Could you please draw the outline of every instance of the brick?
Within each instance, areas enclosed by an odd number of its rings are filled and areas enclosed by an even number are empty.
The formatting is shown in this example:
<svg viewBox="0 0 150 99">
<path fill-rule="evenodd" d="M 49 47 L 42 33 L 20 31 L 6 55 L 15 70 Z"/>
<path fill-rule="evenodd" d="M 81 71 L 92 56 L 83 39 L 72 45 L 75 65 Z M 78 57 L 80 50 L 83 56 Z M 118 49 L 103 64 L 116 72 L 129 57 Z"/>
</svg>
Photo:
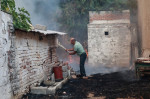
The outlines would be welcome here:
<svg viewBox="0 0 150 99">
<path fill-rule="evenodd" d="M 54 95 L 56 91 L 56 87 L 49 87 L 47 90 L 47 94 Z"/>
<path fill-rule="evenodd" d="M 130 13 L 127 9 L 126 11 L 118 12 L 120 11 L 113 11 L 115 12 L 109 11 L 100 11 L 100 13 L 97 13 L 93 11 L 92 13 L 90 10 L 90 22 L 94 21 L 95 20 L 117 20 L 126 19 L 130 19 Z"/>
<path fill-rule="evenodd" d="M 46 31 L 47 29 L 47 27 L 43 25 L 37 24 L 37 26 L 36 24 L 34 28 L 39 30 L 43 30 Z"/>
</svg>

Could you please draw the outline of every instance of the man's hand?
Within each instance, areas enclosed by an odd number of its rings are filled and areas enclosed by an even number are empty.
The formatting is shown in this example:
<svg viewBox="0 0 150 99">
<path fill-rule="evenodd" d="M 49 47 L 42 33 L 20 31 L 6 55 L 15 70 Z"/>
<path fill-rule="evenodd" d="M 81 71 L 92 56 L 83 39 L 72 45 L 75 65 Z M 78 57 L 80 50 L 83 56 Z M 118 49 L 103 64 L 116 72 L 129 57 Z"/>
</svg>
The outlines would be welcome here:
<svg viewBox="0 0 150 99">
<path fill-rule="evenodd" d="M 69 53 L 70 56 L 70 53 L 68 49 L 65 49 L 66 52 Z"/>
<path fill-rule="evenodd" d="M 70 51 L 69 54 L 69 55 L 73 55 Z"/>
<path fill-rule="evenodd" d="M 74 52 L 70 52 L 69 55 L 75 55 L 76 53 L 76 51 L 72 51 Z"/>
<path fill-rule="evenodd" d="M 66 52 L 68 52 L 68 49 L 65 49 Z"/>
<path fill-rule="evenodd" d="M 70 49 L 65 49 L 68 51 L 74 51 L 74 48 Z"/>
</svg>

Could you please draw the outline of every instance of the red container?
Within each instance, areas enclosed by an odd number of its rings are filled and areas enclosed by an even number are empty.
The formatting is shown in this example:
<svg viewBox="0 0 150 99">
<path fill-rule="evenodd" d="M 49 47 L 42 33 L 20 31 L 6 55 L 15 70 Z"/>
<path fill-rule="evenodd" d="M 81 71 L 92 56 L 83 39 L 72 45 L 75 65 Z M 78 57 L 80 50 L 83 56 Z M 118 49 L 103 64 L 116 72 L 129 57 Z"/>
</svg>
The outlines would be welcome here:
<svg viewBox="0 0 150 99">
<path fill-rule="evenodd" d="M 55 79 L 58 80 L 63 79 L 62 68 L 62 66 L 56 66 L 54 67 L 53 68 L 53 73 L 54 71 Z"/>
</svg>

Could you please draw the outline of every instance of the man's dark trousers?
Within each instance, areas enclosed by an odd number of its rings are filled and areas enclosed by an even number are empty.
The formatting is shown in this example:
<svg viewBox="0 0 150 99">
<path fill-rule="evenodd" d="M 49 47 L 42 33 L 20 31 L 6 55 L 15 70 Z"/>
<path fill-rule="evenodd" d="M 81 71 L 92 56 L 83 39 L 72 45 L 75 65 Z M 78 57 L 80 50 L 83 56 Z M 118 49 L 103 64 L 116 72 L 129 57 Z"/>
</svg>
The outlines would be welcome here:
<svg viewBox="0 0 150 99">
<path fill-rule="evenodd" d="M 81 76 L 86 76 L 85 70 L 84 66 L 85 62 L 87 56 L 86 53 L 82 53 L 80 56 L 80 72 Z"/>
</svg>

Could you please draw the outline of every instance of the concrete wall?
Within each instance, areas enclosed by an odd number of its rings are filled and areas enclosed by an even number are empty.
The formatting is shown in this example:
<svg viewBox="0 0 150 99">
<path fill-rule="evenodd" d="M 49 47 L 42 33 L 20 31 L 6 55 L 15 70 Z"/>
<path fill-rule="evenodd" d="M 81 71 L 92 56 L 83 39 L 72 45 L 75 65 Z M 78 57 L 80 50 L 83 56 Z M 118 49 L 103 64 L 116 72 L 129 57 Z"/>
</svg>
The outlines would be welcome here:
<svg viewBox="0 0 150 99">
<path fill-rule="evenodd" d="M 113 12 L 109 11 L 107 12 L 103 11 L 101 12 L 90 12 L 90 22 L 88 26 L 88 43 L 89 61 L 91 63 L 100 63 L 106 66 L 129 66 L 130 64 L 130 60 L 131 48 L 130 43 L 131 45 L 131 41 L 130 22 L 130 16 L 129 11 L 117 12 Z M 109 33 L 109 35 L 105 35 L 105 31 Z"/>
<path fill-rule="evenodd" d="M 141 34 L 142 39 L 141 37 L 142 41 L 141 45 L 142 43 L 142 48 L 140 48 L 144 51 L 143 52 L 142 56 L 145 57 L 149 57 L 150 53 L 150 10 L 149 12 L 150 6 L 150 0 L 138 0 L 138 17 L 139 21 L 138 19 L 139 23 L 139 29 L 138 27 L 140 34 L 141 32 Z"/>
<path fill-rule="evenodd" d="M 11 40 L 10 38 L 11 34 L 10 33 L 8 24 L 9 22 L 12 23 L 12 19 L 11 15 L 5 13 L 1 11 L 0 12 L 0 98 L 3 99 L 10 99 L 12 98 L 12 94 L 10 80 L 10 76 L 8 64 L 8 54 L 7 54 L 10 49 L 11 44 Z"/>
</svg>

